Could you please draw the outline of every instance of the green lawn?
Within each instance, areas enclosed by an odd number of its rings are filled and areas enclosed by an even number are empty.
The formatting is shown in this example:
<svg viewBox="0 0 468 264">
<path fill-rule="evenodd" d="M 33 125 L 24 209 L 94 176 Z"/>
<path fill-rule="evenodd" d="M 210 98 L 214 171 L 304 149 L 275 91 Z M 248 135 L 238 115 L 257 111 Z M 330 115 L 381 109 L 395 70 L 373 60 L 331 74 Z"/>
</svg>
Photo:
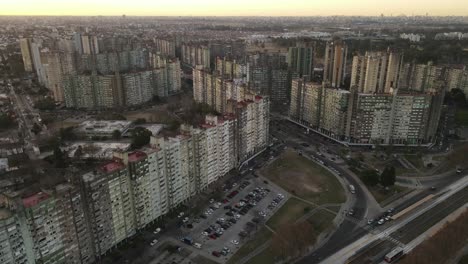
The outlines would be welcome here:
<svg viewBox="0 0 468 264">
<path fill-rule="evenodd" d="M 266 242 L 272 237 L 272 233 L 265 227 L 262 227 L 255 235 L 255 237 L 251 240 L 246 243 L 229 259 L 227 263 L 230 264 L 234 264 L 238 262 L 240 260 L 258 247 L 262 245 Z"/>
<path fill-rule="evenodd" d="M 309 209 L 309 210 L 313 209 L 313 206 L 295 198 L 291 198 L 265 223 L 274 230 L 276 230 L 282 225 L 286 223 L 293 223 L 306 213 L 305 210 Z"/>
<path fill-rule="evenodd" d="M 310 160 L 302 156 L 291 150 L 289 150 L 267 167 L 262 170 L 261 174 L 269 179 L 289 192 L 309 201 L 319 204 L 332 203 L 343 203 L 345 199 L 344 191 L 339 181 L 327 170 Z"/>
<path fill-rule="evenodd" d="M 333 221 L 335 217 L 335 214 L 323 209 L 321 209 L 313 214 L 310 218 L 306 219 L 313 225 L 314 229 L 314 233 L 318 236 L 321 233 L 325 231 L 333 226 Z"/>
<path fill-rule="evenodd" d="M 468 109 L 457 109 L 456 113 L 455 114 L 455 120 L 457 125 L 461 126 L 468 127 Z"/>
</svg>

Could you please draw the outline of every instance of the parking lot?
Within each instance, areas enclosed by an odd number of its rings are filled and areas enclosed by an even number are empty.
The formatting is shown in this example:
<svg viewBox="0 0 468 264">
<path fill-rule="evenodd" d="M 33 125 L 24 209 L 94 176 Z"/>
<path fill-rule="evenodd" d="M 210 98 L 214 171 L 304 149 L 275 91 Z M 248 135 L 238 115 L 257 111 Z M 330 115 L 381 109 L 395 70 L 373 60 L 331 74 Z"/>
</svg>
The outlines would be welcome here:
<svg viewBox="0 0 468 264">
<path fill-rule="evenodd" d="M 179 240 L 187 245 L 191 245 L 191 249 L 203 256 L 219 262 L 225 262 L 251 237 L 255 235 L 255 231 L 282 206 L 287 199 L 287 194 L 282 190 L 266 181 L 260 179 L 253 176 L 245 177 L 241 182 L 233 184 L 232 188 L 225 188 L 224 193 L 224 198 L 219 201 L 210 200 L 210 203 L 200 215 L 192 216 L 188 216 L 184 220 L 184 224 L 181 228 Z"/>
</svg>

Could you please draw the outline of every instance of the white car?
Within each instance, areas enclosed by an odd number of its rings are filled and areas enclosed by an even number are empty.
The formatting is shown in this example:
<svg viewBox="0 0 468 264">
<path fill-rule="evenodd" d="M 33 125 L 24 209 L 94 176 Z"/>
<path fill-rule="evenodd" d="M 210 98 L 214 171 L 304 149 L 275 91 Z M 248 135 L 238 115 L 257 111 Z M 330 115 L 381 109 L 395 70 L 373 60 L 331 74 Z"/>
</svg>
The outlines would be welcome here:
<svg viewBox="0 0 468 264">
<path fill-rule="evenodd" d="M 239 241 L 235 240 L 231 240 L 231 243 L 235 245 L 238 245 L 239 243 Z"/>
<path fill-rule="evenodd" d="M 161 228 L 156 228 L 158 229 L 155 229 L 153 233 L 156 234 L 158 234 L 161 230 Z"/>
<path fill-rule="evenodd" d="M 203 236 L 208 236 L 209 234 L 205 231 L 203 232 L 202 233 Z"/>
<path fill-rule="evenodd" d="M 385 223 L 385 219 L 381 219 L 377 222 L 379 225 L 383 225 Z"/>
<path fill-rule="evenodd" d="M 183 223 L 185 223 L 189 221 L 189 219 L 190 218 L 186 217 L 183 219 Z"/>
<path fill-rule="evenodd" d="M 178 216 L 178 218 L 182 218 L 180 217 L 184 216 L 184 212 L 180 212 Z"/>
<path fill-rule="evenodd" d="M 155 239 L 149 244 L 152 246 L 156 245 L 158 242 L 158 241 L 159 240 Z"/>
<path fill-rule="evenodd" d="M 210 204 L 214 202 L 215 200 L 214 199 L 210 199 L 209 202 Z"/>
</svg>

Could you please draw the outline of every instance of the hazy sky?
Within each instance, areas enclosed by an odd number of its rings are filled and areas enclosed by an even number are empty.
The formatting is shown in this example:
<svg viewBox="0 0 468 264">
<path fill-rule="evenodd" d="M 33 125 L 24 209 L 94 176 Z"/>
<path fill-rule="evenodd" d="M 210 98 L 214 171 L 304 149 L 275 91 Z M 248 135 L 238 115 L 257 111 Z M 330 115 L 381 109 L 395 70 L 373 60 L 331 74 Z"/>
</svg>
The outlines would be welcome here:
<svg viewBox="0 0 468 264">
<path fill-rule="evenodd" d="M 421 15 L 428 13 L 432 15 L 468 15 L 468 0 L 281 0 L 161 0 L 0 0 L 0 15 L 120 15 L 125 14 L 129 16 L 136 15 L 172 16 L 185 15 L 201 16 L 208 15 L 222 16 L 231 15 L 288 16 L 329 15 L 378 15 L 382 13 L 386 15 L 414 14 Z"/>
</svg>

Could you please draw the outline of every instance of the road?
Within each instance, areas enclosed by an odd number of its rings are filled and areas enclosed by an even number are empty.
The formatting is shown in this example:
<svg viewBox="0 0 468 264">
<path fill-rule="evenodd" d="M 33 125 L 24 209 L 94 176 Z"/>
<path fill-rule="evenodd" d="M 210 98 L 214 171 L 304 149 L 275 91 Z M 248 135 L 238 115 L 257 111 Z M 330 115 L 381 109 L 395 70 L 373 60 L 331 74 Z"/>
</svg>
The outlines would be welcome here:
<svg viewBox="0 0 468 264">
<path fill-rule="evenodd" d="M 383 254 L 392 249 L 387 247 L 376 252 L 375 245 L 380 240 L 388 240 L 392 242 L 403 246 L 407 243 L 414 239 L 426 230 L 449 214 L 468 202 L 468 179 L 465 175 L 456 182 L 446 187 L 437 193 L 435 197 L 430 201 L 417 208 L 410 213 L 393 222 L 391 222 L 366 235 L 342 249 L 338 252 L 324 260 L 323 263 L 343 263 L 357 254 L 358 258 L 353 261 L 356 263 L 378 263 L 382 260 Z"/>
</svg>

